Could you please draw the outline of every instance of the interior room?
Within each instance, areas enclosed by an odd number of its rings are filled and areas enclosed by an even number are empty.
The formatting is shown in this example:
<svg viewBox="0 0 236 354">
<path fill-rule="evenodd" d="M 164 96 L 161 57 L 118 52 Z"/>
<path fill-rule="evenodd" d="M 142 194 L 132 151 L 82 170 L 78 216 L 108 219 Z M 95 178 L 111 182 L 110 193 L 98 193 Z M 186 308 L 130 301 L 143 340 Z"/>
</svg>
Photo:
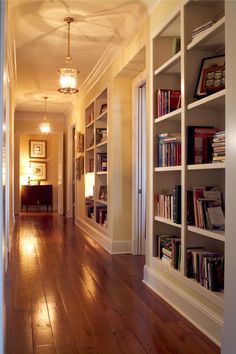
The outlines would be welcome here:
<svg viewBox="0 0 236 354">
<path fill-rule="evenodd" d="M 235 48 L 236 2 L 232 0 L 90 0 L 5 0 L 0 2 L 0 83 L 1 130 L 0 149 L 0 226 L 1 230 L 0 315 L 0 354 L 57 353 L 159 353 L 234 354 L 236 345 L 235 329 L 236 265 L 235 251 L 236 207 L 235 188 L 236 168 L 235 139 L 236 133 L 235 112 L 236 52 Z"/>
</svg>

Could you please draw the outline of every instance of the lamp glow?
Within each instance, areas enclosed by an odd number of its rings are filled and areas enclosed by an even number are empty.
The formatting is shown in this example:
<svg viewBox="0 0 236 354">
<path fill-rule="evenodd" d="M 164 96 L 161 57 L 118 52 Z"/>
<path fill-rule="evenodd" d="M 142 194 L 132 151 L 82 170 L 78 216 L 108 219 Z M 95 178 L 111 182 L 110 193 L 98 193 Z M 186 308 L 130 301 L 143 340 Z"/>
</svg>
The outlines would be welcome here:
<svg viewBox="0 0 236 354">
<path fill-rule="evenodd" d="M 65 67 L 63 67 L 58 70 L 60 74 L 59 81 L 60 87 L 58 91 L 65 94 L 71 94 L 76 93 L 78 92 L 77 85 L 77 76 L 79 72 L 79 71 L 73 68 L 72 65 L 72 59 L 70 55 L 70 23 L 75 21 L 74 20 L 74 19 L 70 17 L 68 17 L 63 20 L 66 21 L 68 25 L 68 53 L 65 64 Z"/>
<path fill-rule="evenodd" d="M 45 101 L 45 114 L 42 120 L 40 125 L 40 129 L 41 133 L 43 133 L 48 134 L 50 131 L 50 124 L 47 119 L 46 112 L 46 101 L 48 97 L 46 96 L 44 97 Z"/>
</svg>

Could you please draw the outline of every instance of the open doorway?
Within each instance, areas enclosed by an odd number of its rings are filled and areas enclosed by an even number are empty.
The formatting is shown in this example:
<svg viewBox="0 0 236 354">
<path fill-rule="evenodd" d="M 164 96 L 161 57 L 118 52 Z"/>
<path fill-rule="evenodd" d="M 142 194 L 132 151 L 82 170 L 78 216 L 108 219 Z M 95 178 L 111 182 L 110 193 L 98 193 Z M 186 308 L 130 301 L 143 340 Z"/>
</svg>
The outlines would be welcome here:
<svg viewBox="0 0 236 354">
<path fill-rule="evenodd" d="M 22 211 L 46 211 L 51 210 L 62 215 L 64 214 L 64 180 L 63 137 L 63 133 L 53 133 L 46 135 L 38 134 L 31 132 L 33 133 L 24 133 L 16 134 L 15 154 L 15 158 L 17 162 L 15 165 L 15 179 L 16 183 L 15 192 L 15 209 L 16 215 Z M 23 191 L 27 189 L 27 200 L 24 200 Z M 35 186 L 40 186 L 41 191 L 36 191 Z M 34 187 L 35 191 L 31 191 Z"/>
<path fill-rule="evenodd" d="M 132 214 L 132 253 L 138 255 L 145 255 L 146 245 L 146 83 L 144 77 L 144 73 L 143 73 L 133 80 L 133 86 L 133 151 L 132 155 L 133 163 L 133 170 L 132 172 L 133 176 L 132 199 L 133 203 Z"/>
</svg>

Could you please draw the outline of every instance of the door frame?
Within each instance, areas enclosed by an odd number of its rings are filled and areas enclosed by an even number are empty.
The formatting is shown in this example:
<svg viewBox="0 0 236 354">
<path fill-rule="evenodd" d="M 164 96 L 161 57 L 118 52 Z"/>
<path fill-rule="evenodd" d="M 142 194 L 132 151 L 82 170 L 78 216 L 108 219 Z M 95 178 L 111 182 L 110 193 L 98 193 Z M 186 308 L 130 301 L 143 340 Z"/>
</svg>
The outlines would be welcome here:
<svg viewBox="0 0 236 354">
<path fill-rule="evenodd" d="M 14 214 L 16 215 L 20 214 L 21 210 L 20 188 L 20 136 L 23 135 L 44 135 L 37 130 L 33 130 L 31 131 L 18 131 L 14 133 L 14 143 L 15 141 L 14 148 L 15 160 L 16 162 L 14 168 Z M 59 143 L 59 139 L 63 134 L 63 150 L 64 148 L 64 132 L 62 131 L 53 131 L 48 134 L 50 135 L 54 135 L 58 137 L 58 141 Z M 65 163 L 65 158 L 63 158 L 63 162 L 62 171 L 64 177 Z M 63 196 L 65 196 L 65 181 L 63 177 Z M 63 215 L 64 213 L 64 204 L 63 206 Z"/>
<path fill-rule="evenodd" d="M 138 133 L 138 119 L 137 119 L 139 112 L 139 90 L 141 86 L 146 85 L 146 70 L 145 70 L 139 74 L 133 79 L 132 86 L 132 138 L 133 136 L 132 143 L 132 243 L 131 248 L 132 254 L 145 254 L 146 242 L 142 243 L 141 248 L 138 246 L 139 241 L 138 234 L 139 225 L 138 227 L 139 220 L 138 215 L 138 192 L 137 194 L 138 188 L 138 164 L 134 163 L 138 160 L 138 146 L 139 142 Z M 146 182 L 142 192 L 146 194 Z M 145 174 L 147 169 L 145 165 Z M 145 134 L 145 142 L 146 140 L 146 132 Z M 145 123 L 145 127 L 147 122 L 142 122 Z M 145 200 L 147 198 L 144 196 Z M 147 152 L 144 153 L 147 155 Z M 146 231 L 146 225 L 145 228 Z"/>
</svg>

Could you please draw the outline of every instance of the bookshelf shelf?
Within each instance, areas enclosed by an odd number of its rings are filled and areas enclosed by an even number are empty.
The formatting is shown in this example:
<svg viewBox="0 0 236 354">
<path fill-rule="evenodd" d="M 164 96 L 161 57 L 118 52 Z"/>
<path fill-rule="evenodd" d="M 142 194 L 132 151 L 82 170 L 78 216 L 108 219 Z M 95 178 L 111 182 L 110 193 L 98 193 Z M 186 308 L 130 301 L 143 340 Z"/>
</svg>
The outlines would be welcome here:
<svg viewBox="0 0 236 354">
<path fill-rule="evenodd" d="M 94 121 L 92 121 L 86 125 L 86 129 L 94 125 Z"/>
<path fill-rule="evenodd" d="M 92 146 L 88 148 L 87 147 L 86 152 L 93 151 L 94 150 L 94 146 Z"/>
<path fill-rule="evenodd" d="M 96 174 L 99 175 L 106 175 L 109 173 L 106 171 L 97 171 Z"/>
<path fill-rule="evenodd" d="M 101 120 L 105 118 L 107 114 L 107 110 L 106 110 L 100 114 L 96 119 L 96 121 Z"/>
<path fill-rule="evenodd" d="M 193 226 L 188 226 L 187 229 L 188 231 L 193 232 L 197 234 L 205 236 L 210 238 L 219 240 L 220 241 L 225 241 L 225 236 L 224 231 L 212 231 L 200 228 Z"/>
<path fill-rule="evenodd" d="M 161 73 L 164 74 L 179 74 L 180 72 L 180 64 L 181 52 L 179 52 L 176 54 L 166 62 L 165 62 L 162 66 L 155 70 L 154 75 L 157 75 Z"/>
<path fill-rule="evenodd" d="M 155 216 L 154 219 L 156 221 L 164 223 L 175 227 L 180 228 L 182 227 L 181 224 L 174 223 L 171 219 L 168 219 L 157 216 Z"/>
<path fill-rule="evenodd" d="M 107 205 L 107 201 L 101 200 L 100 199 L 96 199 L 96 201 L 97 203 Z"/>
<path fill-rule="evenodd" d="M 177 171 L 181 171 L 182 168 L 181 165 L 179 166 L 174 166 L 160 167 L 156 167 L 154 168 L 154 172 L 164 172 Z"/>
<path fill-rule="evenodd" d="M 164 121 L 176 121 L 180 122 L 181 118 L 181 113 L 182 109 L 180 108 L 176 110 L 155 119 L 155 123 L 157 124 Z"/>
<path fill-rule="evenodd" d="M 87 198 L 85 199 L 86 207 L 86 216 L 90 221 L 94 227 L 106 234 L 107 234 L 107 228 L 109 221 L 107 217 L 109 206 L 108 201 L 102 200 L 98 200 L 102 192 L 107 194 L 108 171 L 103 171 L 103 169 L 107 169 L 107 161 L 108 139 L 101 142 L 102 139 L 107 138 L 108 122 L 108 113 L 107 106 L 108 92 L 106 88 L 85 110 L 85 123 L 92 117 L 94 117 L 94 121 L 85 125 L 85 140 L 87 148 L 85 151 L 85 191 L 90 189 L 90 194 L 95 195 L 92 200 Z M 96 143 L 92 147 L 88 146 L 92 143 Z M 103 136 L 102 132 L 106 132 L 106 137 Z M 90 215 L 94 215 L 91 219 Z"/>
<path fill-rule="evenodd" d="M 105 141 L 104 141 L 96 145 L 97 148 L 104 146 L 107 144 L 107 140 Z"/>
<path fill-rule="evenodd" d="M 225 169 L 226 165 L 225 163 L 207 163 L 205 164 L 200 164 L 192 165 L 188 165 L 187 168 L 189 170 L 200 170 L 217 169 Z"/>
<path fill-rule="evenodd" d="M 217 110 L 222 110 L 225 104 L 225 89 L 211 95 L 194 102 L 190 103 L 187 107 L 188 111 L 189 110 L 196 108 L 212 109 Z"/>
<path fill-rule="evenodd" d="M 209 28 L 202 32 L 192 40 L 192 42 L 187 45 L 187 49 L 188 51 L 192 49 L 199 50 L 204 50 L 209 49 L 213 50 L 218 48 L 222 48 L 223 45 L 224 47 L 225 40 L 224 36 L 225 24 L 225 17 L 223 17 L 214 24 Z"/>
</svg>

